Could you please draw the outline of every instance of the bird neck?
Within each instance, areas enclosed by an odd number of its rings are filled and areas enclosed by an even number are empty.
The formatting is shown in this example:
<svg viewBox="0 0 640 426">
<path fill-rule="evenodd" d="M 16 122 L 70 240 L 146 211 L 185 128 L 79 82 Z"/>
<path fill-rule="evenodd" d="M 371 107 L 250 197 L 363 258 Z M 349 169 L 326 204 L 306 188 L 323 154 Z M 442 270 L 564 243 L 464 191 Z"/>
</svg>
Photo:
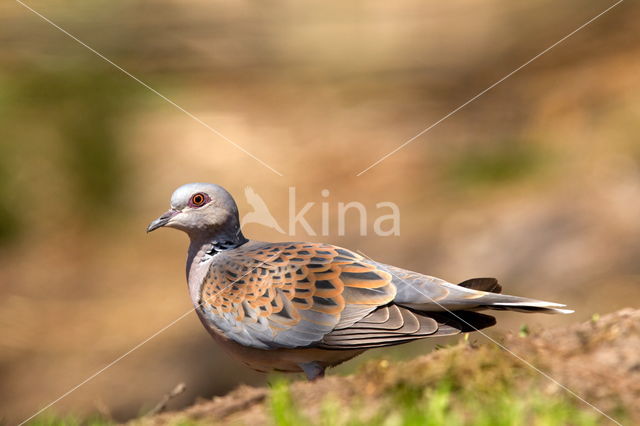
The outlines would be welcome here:
<svg viewBox="0 0 640 426">
<path fill-rule="evenodd" d="M 186 267 L 186 274 L 191 296 L 195 307 L 199 302 L 199 292 L 202 281 L 205 277 L 216 254 L 222 251 L 234 249 L 248 242 L 238 227 L 236 232 L 222 233 L 218 232 L 208 233 L 189 234 L 190 239 Z"/>
<path fill-rule="evenodd" d="M 217 252 L 233 249 L 238 247 L 249 241 L 247 240 L 239 229 L 236 233 L 222 235 L 220 234 L 215 235 L 208 243 L 211 247 L 208 251 L 209 254 L 214 254 Z"/>
<path fill-rule="evenodd" d="M 191 261 L 199 253 L 212 255 L 218 252 L 233 249 L 245 244 L 248 240 L 242 233 L 239 225 L 234 226 L 226 226 L 198 232 L 189 234 L 190 239 L 189 256 Z"/>
</svg>

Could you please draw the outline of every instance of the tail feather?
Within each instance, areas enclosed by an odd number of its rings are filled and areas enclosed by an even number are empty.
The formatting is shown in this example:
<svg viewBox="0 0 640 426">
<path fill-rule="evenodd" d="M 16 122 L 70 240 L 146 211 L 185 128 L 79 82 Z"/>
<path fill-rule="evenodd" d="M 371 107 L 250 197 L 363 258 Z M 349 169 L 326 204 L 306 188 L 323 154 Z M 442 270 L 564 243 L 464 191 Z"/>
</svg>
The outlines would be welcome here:
<svg viewBox="0 0 640 426">
<path fill-rule="evenodd" d="M 428 315 L 437 321 L 440 325 L 439 329 L 436 335 L 444 335 L 447 327 L 462 333 L 471 332 L 490 327 L 496 324 L 496 320 L 493 316 L 471 311 L 459 311 L 455 312 L 429 313 Z"/>
<path fill-rule="evenodd" d="M 497 301 L 480 306 L 483 308 L 495 310 L 505 310 L 516 311 L 526 313 L 538 313 L 561 314 L 570 314 L 575 311 L 568 309 L 562 309 L 567 305 L 533 299 L 510 296 L 511 298 L 520 299 L 519 301 Z"/>
<path fill-rule="evenodd" d="M 472 278 L 474 279 L 469 279 L 458 284 L 459 286 L 474 290 L 483 291 L 493 293 L 501 293 L 503 289 L 496 278 Z"/>
<path fill-rule="evenodd" d="M 457 285 L 445 282 L 424 281 L 422 286 L 414 284 L 410 291 L 405 288 L 402 298 L 396 297 L 395 303 L 415 309 L 429 312 L 438 311 L 481 310 L 485 309 L 496 310 L 507 310 L 528 313 L 568 314 L 573 310 L 563 309 L 567 305 L 505 294 L 500 294 L 501 288 L 496 279 L 488 278 L 477 278 L 465 281 Z M 435 292 L 434 287 L 438 289 L 439 293 Z"/>
<path fill-rule="evenodd" d="M 575 312 L 568 309 L 563 309 L 566 305 L 557 303 L 522 297 L 509 295 L 497 294 L 487 294 L 477 299 L 479 308 L 483 309 L 516 311 L 526 313 L 538 313 L 561 314 L 567 314 Z"/>
<path fill-rule="evenodd" d="M 572 313 L 572 310 L 564 309 L 565 305 L 556 303 L 515 296 L 500 294 L 502 288 L 495 278 L 475 278 L 464 281 L 458 285 L 450 283 L 445 280 L 392 266 L 377 263 L 380 269 L 389 272 L 393 277 L 392 281 L 396 288 L 396 294 L 393 302 L 398 305 L 423 312 L 437 312 L 490 309 L 495 310 L 510 310 L 529 313 L 534 312 L 560 314 Z"/>
</svg>

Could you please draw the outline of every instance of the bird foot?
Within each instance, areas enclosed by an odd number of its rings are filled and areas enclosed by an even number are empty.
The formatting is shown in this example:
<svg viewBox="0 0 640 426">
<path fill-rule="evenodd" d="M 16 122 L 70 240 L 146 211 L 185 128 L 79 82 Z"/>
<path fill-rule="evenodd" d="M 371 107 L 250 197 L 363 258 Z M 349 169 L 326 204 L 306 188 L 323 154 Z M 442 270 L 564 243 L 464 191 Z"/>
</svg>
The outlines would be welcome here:
<svg viewBox="0 0 640 426">
<path fill-rule="evenodd" d="M 325 376 L 325 367 L 321 366 L 318 362 L 308 362 L 306 363 L 300 363 L 298 364 L 304 372 L 307 377 L 308 381 L 314 381 Z"/>
</svg>

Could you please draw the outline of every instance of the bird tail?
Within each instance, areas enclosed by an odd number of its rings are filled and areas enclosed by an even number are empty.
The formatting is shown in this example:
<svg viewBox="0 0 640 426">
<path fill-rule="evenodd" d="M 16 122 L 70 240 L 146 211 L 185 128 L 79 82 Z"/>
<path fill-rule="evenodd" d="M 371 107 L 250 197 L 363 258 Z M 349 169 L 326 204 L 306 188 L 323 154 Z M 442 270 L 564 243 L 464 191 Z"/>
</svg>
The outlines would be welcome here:
<svg viewBox="0 0 640 426">
<path fill-rule="evenodd" d="M 529 313 L 571 314 L 575 311 L 563 308 L 567 305 L 534 299 L 515 296 L 499 294 L 502 289 L 495 278 L 475 278 L 463 282 L 457 285 L 462 287 L 488 293 L 479 297 L 477 301 L 482 303 L 478 306 L 482 308 L 496 310 L 508 310 Z"/>
<path fill-rule="evenodd" d="M 572 310 L 564 309 L 566 305 L 523 297 L 500 294 L 502 289 L 495 278 L 476 278 L 465 281 L 457 285 L 439 280 L 429 277 L 423 276 L 419 281 L 403 287 L 394 300 L 397 304 L 422 311 L 448 311 L 471 310 L 507 310 L 528 313 L 570 314 Z"/>
<path fill-rule="evenodd" d="M 526 313 L 537 313 L 560 314 L 570 314 L 574 312 L 573 310 L 563 308 L 567 305 L 562 304 L 520 297 L 505 295 L 496 295 L 495 300 L 489 300 L 489 298 L 481 305 L 478 306 L 481 308 L 496 310 L 505 310 L 516 311 Z"/>
</svg>

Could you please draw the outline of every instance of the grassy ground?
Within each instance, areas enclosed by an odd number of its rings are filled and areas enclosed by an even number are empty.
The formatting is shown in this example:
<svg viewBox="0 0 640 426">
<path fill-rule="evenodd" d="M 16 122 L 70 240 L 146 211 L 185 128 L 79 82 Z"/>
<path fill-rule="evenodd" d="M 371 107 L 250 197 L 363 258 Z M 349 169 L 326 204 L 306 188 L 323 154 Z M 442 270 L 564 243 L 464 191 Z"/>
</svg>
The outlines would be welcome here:
<svg viewBox="0 0 640 426">
<path fill-rule="evenodd" d="M 332 375 L 312 383 L 296 380 L 295 376 L 273 376 L 268 387 L 241 386 L 226 396 L 201 401 L 185 410 L 141 417 L 130 422 L 130 426 L 235 424 L 300 425 L 532 425 L 540 426 L 563 425 L 580 426 L 614 424 L 613 419 L 622 424 L 631 424 L 640 418 L 640 361 L 636 350 L 640 341 L 640 310 L 627 309 L 574 326 L 531 334 L 525 329 L 517 336 L 506 336 L 502 342 L 511 353 L 490 342 L 478 344 L 462 336 L 459 342 L 408 362 L 398 364 L 382 358 L 368 362 L 354 374 L 343 376 Z M 40 418 L 30 424 L 37 426 L 107 425 L 114 423 L 108 419 L 92 418 L 84 420 L 50 417 Z M 512 355 L 516 354 L 572 390 L 576 396 Z M 608 418 L 593 407 L 605 412 Z"/>
<path fill-rule="evenodd" d="M 300 404 L 296 404 L 291 387 L 285 382 L 276 383 L 271 390 L 268 400 L 270 419 L 276 425 L 294 425 L 305 424 L 334 425 L 338 424 L 353 425 L 514 425 L 532 424 L 539 425 L 593 425 L 600 424 L 597 414 L 577 404 L 565 395 L 547 395 L 540 389 L 527 390 L 522 388 L 522 383 L 531 382 L 528 372 L 519 371 L 494 350 L 482 350 L 478 358 L 468 365 L 465 350 L 460 346 L 448 349 L 447 359 L 442 361 L 446 369 L 435 374 L 420 372 L 413 378 L 406 377 L 386 383 L 377 404 L 369 404 L 365 397 L 355 399 L 347 411 L 337 398 L 330 395 L 321 400 L 319 415 L 305 415 Z M 483 372 L 475 377 L 476 371 Z M 388 368 L 383 360 L 383 368 Z"/>
</svg>

